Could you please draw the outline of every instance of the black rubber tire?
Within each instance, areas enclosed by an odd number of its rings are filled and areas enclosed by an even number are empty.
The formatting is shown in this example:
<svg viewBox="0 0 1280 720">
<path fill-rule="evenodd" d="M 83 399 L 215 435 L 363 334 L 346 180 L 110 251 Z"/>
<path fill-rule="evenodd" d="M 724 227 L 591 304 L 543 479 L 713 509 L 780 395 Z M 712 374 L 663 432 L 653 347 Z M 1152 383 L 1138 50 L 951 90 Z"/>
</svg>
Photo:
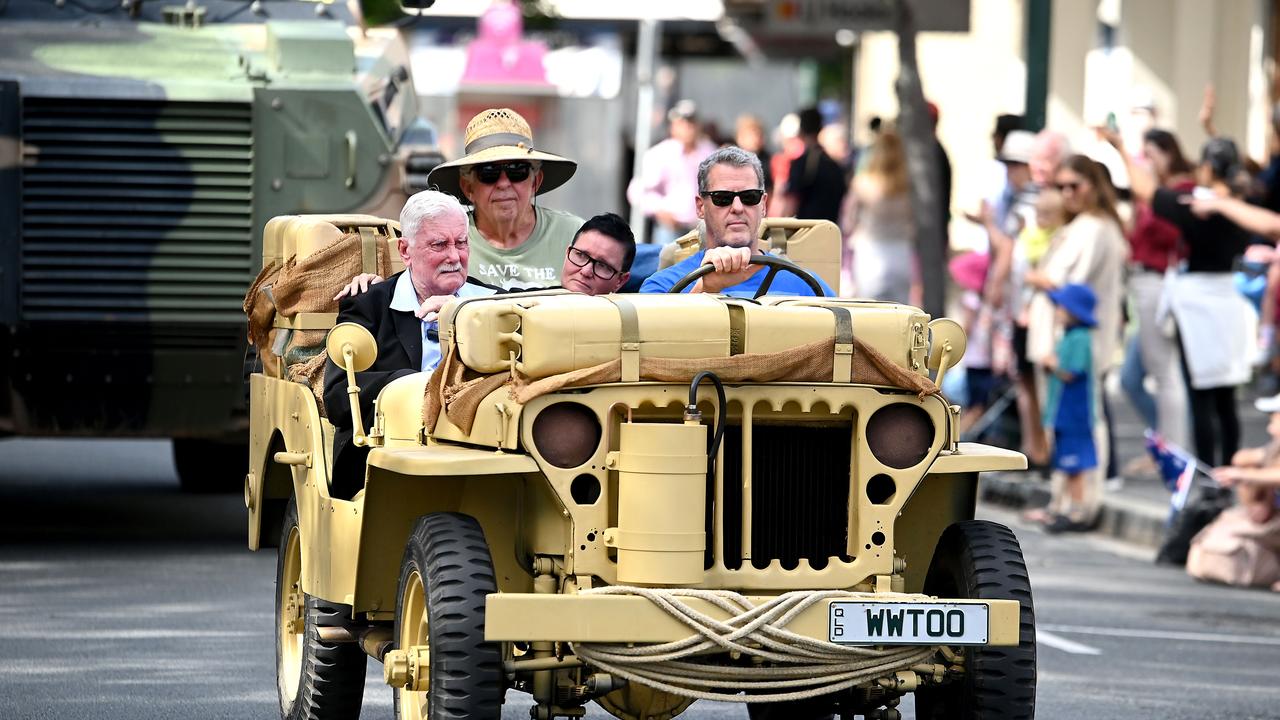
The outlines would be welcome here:
<svg viewBox="0 0 1280 720">
<path fill-rule="evenodd" d="M 916 713 L 919 720 L 1032 720 L 1035 711 L 1036 667 L 1035 622 L 1031 588 L 1025 563 L 1017 538 L 1008 527 L 987 521 L 973 520 L 951 524 L 941 536 L 925 581 L 924 593 L 942 598 L 1015 599 L 1020 602 L 1020 644 L 1016 647 L 965 647 L 965 675 L 941 686 L 925 686 L 916 692 Z"/>
<path fill-rule="evenodd" d="M 499 718 L 506 688 L 500 644 L 484 641 L 485 598 L 496 591 L 492 561 L 482 530 L 475 518 L 457 513 L 435 513 L 419 517 L 410 536 L 402 562 L 397 595 L 395 639 L 402 639 L 402 622 L 407 613 L 403 605 L 407 585 L 415 574 L 421 578 L 425 591 L 428 644 L 430 648 L 429 689 L 426 700 L 427 720 L 472 718 L 479 719 Z M 394 702 L 396 717 L 405 720 L 420 720 L 402 713 L 401 689 L 396 688 Z"/>
<path fill-rule="evenodd" d="M 309 595 L 305 595 L 305 615 L 301 649 L 301 660 L 295 693 L 289 698 L 284 675 L 282 634 L 279 630 L 281 611 L 281 582 L 287 566 L 286 553 L 291 552 L 289 537 L 298 524 L 296 500 L 290 499 L 284 518 L 278 552 L 276 604 L 276 650 L 277 684 L 282 719 L 288 720 L 358 720 L 361 712 L 368 658 L 358 645 L 351 643 L 325 643 L 318 638 L 317 628 L 350 624 L 351 611 L 348 606 L 326 602 Z"/>
<path fill-rule="evenodd" d="M 243 492 L 245 479 L 248 469 L 248 443 L 222 441 L 193 438 L 173 438 L 172 451 L 174 465 L 182 491 L 191 494 L 219 494 Z"/>
</svg>

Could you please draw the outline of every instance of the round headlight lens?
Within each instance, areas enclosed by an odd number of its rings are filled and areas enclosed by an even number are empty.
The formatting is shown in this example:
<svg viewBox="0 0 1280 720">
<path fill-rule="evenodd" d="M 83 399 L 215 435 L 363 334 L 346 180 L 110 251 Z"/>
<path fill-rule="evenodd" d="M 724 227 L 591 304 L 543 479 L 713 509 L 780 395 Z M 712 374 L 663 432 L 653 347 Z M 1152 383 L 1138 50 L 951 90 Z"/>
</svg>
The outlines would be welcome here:
<svg viewBox="0 0 1280 720">
<path fill-rule="evenodd" d="M 591 409 L 578 403 L 562 402 L 543 409 L 534 420 L 532 428 L 533 441 L 538 452 L 549 462 L 559 468 L 574 468 L 583 465 L 594 455 L 602 435 L 601 426 L 597 417 Z"/>
<path fill-rule="evenodd" d="M 873 455 L 886 466 L 897 469 L 903 469 L 915 466 L 925 458 L 933 441 L 934 435 L 934 424 L 927 412 L 919 406 L 905 403 L 895 403 L 877 410 L 868 421 L 866 431 L 866 440 Z"/>
</svg>

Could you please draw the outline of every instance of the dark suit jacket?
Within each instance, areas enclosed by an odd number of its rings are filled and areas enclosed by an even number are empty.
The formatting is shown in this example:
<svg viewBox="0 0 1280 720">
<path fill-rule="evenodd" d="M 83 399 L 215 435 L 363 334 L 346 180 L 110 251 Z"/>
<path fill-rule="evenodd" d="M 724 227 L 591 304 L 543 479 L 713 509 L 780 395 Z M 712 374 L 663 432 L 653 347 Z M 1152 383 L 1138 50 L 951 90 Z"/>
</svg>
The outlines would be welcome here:
<svg viewBox="0 0 1280 720">
<path fill-rule="evenodd" d="M 368 328 L 374 336 L 378 349 L 378 356 L 374 364 L 364 371 L 356 373 L 356 382 L 360 389 L 360 407 L 366 433 L 372 424 L 374 400 L 385 386 L 399 377 L 420 371 L 422 359 L 421 322 L 413 313 L 393 310 L 389 307 L 400 272 L 371 287 L 367 292 L 341 300 L 337 322 L 354 322 Z M 347 392 L 346 373 L 330 360 L 325 365 L 324 400 L 328 418 L 335 428 L 333 475 L 330 492 L 336 497 L 350 498 L 364 485 L 365 460 L 369 449 L 352 446 L 353 424 Z M 499 289 L 468 277 L 467 283 L 492 290 L 497 294 L 523 291 Z"/>
<path fill-rule="evenodd" d="M 419 371 L 422 359 L 421 322 L 413 313 L 391 310 L 389 307 L 400 273 L 372 286 L 368 292 L 341 300 L 337 322 L 354 322 L 369 329 L 377 343 L 378 353 L 376 361 L 365 371 L 356 373 L 356 381 L 360 389 L 360 407 L 366 433 L 372 421 L 374 401 L 383 388 L 394 379 Z M 347 392 L 346 373 L 330 360 L 325 364 L 324 401 L 329 420 L 335 427 L 334 460 L 332 490 L 336 497 L 350 497 L 363 486 L 364 462 L 368 450 L 352 446 L 353 424 Z"/>
</svg>

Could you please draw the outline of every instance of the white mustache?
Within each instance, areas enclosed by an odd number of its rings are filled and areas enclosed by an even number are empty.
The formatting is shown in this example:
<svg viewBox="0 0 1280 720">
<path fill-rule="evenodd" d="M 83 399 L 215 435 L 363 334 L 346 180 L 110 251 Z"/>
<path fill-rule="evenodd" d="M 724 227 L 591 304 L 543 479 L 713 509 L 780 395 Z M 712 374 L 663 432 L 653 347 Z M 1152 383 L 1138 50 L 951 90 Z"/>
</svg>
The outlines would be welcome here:
<svg viewBox="0 0 1280 720">
<path fill-rule="evenodd" d="M 439 272 L 453 272 L 460 271 L 464 268 L 461 263 L 442 263 L 437 268 Z"/>
</svg>

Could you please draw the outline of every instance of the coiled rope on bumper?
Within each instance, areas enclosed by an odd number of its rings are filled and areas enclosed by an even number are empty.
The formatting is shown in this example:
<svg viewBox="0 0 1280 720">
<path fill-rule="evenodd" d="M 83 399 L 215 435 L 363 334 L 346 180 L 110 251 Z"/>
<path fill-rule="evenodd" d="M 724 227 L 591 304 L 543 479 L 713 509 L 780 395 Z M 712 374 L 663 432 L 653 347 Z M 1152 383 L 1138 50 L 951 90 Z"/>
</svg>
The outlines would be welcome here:
<svg viewBox="0 0 1280 720">
<path fill-rule="evenodd" d="M 583 660 L 621 678 L 678 695 L 697 699 L 752 703 L 800 700 L 841 691 L 929 661 L 935 653 L 933 647 L 905 646 L 886 648 L 846 646 L 815 639 L 786 630 L 785 626 L 811 606 L 826 599 L 868 600 L 870 595 L 845 591 L 801 591 L 786 593 L 758 606 L 736 592 L 718 590 L 666 589 L 614 586 L 582 590 L 581 594 L 643 596 L 694 631 L 688 638 L 666 643 L 639 645 L 572 642 L 573 652 Z M 772 665 L 757 667 L 720 665 L 691 661 L 695 657 L 726 652 L 758 658 Z M 731 614 L 727 620 L 716 619 L 689 606 L 682 598 L 701 599 Z"/>
</svg>

